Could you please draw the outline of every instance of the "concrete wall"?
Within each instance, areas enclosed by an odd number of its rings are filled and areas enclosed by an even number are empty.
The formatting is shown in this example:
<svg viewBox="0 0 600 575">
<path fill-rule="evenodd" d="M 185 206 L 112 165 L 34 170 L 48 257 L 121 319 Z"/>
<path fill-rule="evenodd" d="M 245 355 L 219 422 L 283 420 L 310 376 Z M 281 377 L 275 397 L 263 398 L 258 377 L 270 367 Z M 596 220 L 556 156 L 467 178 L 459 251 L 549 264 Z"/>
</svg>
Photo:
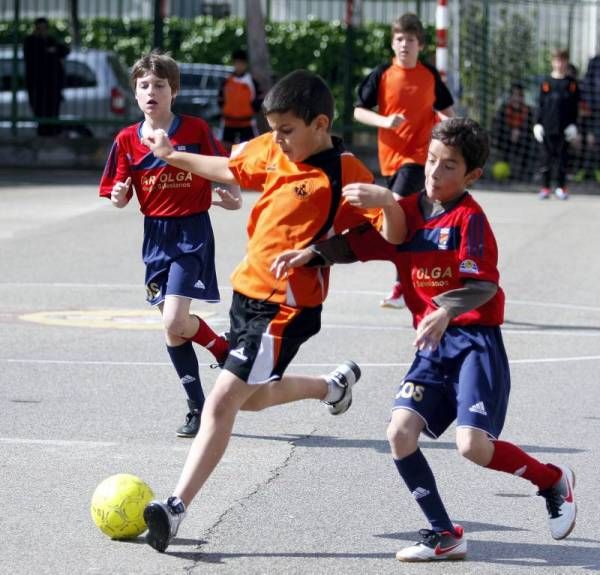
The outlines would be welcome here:
<svg viewBox="0 0 600 575">
<path fill-rule="evenodd" d="M 33 138 L 29 139 L 8 139 L 0 140 L 0 168 L 28 168 L 32 169 L 55 168 L 72 168 L 77 169 L 81 168 L 102 170 L 106 161 L 112 142 L 93 139 Z"/>
</svg>

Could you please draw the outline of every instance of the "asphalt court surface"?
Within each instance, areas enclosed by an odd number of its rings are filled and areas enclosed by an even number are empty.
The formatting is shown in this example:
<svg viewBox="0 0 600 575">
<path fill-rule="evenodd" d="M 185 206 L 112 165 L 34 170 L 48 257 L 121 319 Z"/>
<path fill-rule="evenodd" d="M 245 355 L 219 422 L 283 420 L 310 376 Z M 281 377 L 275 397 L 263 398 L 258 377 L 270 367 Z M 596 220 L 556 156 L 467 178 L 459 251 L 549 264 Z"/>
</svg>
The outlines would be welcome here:
<svg viewBox="0 0 600 575">
<path fill-rule="evenodd" d="M 159 317 L 144 303 L 143 268 L 140 260 L 142 218 L 135 204 L 118 211 L 97 197 L 97 173 L 35 172 L 0 173 L 0 486 L 2 547 L 0 573 L 29 574 L 164 574 L 191 573 L 255 574 L 519 573 L 550 574 L 600 572 L 600 502 L 598 497 L 600 326 L 600 193 L 542 202 L 532 194 L 475 190 L 474 195 L 486 209 L 499 243 L 501 282 L 508 296 L 504 337 L 511 364 L 513 387 L 504 438 L 517 443 L 541 460 L 572 465 L 577 477 L 578 522 L 567 541 L 554 542 L 547 531 L 545 506 L 529 482 L 474 466 L 456 454 L 453 428 L 437 441 L 423 441 L 423 450 L 433 469 L 451 516 L 465 527 L 469 543 L 468 561 L 433 565 L 402 565 L 393 558 L 397 550 L 415 540 L 416 531 L 426 525 L 392 464 L 385 433 L 392 398 L 412 356 L 413 331 L 408 312 L 380 309 L 377 302 L 388 291 L 394 275 L 389 263 L 341 265 L 334 270 L 321 333 L 303 347 L 290 371 L 321 374 L 348 357 L 361 365 L 363 373 L 351 411 L 336 419 L 322 405 L 309 401 L 239 416 L 229 451 L 192 507 L 168 553 L 159 555 L 143 543 L 143 536 L 131 542 L 111 542 L 96 529 L 88 513 L 91 495 L 98 482 L 116 472 L 134 473 L 147 481 L 159 498 L 168 496 L 176 481 L 190 443 L 174 436 L 185 415 L 185 400 L 164 348 Z M 222 303 L 193 305 L 217 330 L 225 329 L 231 293 L 228 275 L 244 253 L 246 216 L 257 195 L 247 194 L 241 212 L 212 211 Z M 198 348 L 205 390 L 212 386 L 217 372 L 208 368 L 212 356 Z"/>
</svg>

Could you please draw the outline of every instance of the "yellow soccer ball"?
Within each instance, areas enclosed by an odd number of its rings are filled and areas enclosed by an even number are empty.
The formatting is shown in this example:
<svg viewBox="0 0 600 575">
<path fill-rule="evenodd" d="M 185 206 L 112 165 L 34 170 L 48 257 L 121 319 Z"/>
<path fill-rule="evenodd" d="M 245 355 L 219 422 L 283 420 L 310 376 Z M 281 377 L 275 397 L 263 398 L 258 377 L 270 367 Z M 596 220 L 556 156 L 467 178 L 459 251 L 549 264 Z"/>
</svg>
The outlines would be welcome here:
<svg viewBox="0 0 600 575">
<path fill-rule="evenodd" d="M 500 181 L 504 181 L 510 178 L 511 173 L 510 164 L 504 161 L 498 161 L 493 164 L 492 169 L 492 175 L 495 180 Z"/>
<path fill-rule="evenodd" d="M 144 508 L 154 497 L 153 491 L 142 479 L 130 474 L 116 474 L 105 479 L 98 485 L 93 494 L 91 502 L 91 513 L 93 521 L 100 530 L 112 539 L 127 539 L 136 537 L 145 531 L 147 527 L 143 517 Z"/>
</svg>

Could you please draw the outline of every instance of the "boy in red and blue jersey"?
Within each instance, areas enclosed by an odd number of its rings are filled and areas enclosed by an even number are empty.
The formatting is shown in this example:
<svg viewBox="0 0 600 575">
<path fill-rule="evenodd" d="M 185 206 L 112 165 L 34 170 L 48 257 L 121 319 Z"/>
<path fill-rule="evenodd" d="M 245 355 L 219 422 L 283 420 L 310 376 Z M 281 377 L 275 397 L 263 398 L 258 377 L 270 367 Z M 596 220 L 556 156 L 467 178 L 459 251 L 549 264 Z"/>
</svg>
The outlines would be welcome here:
<svg viewBox="0 0 600 575">
<path fill-rule="evenodd" d="M 159 308 L 163 318 L 167 350 L 188 397 L 188 412 L 185 423 L 176 431 L 180 437 L 194 437 L 198 431 L 204 396 L 200 380 L 199 367 L 192 341 L 208 349 L 221 364 L 229 350 L 224 336 L 218 336 L 200 317 L 190 314 L 191 299 L 215 302 L 220 300 L 215 267 L 214 238 L 208 211 L 213 204 L 229 209 L 238 209 L 241 205 L 240 189 L 234 185 L 230 190 L 216 189 L 221 199 L 213 202 L 210 181 L 187 171 L 173 167 L 155 156 L 142 142 L 142 137 L 156 129 L 164 127 L 175 149 L 197 154 L 224 156 L 225 152 L 204 120 L 189 116 L 176 116 L 171 111 L 171 106 L 179 88 L 179 70 L 175 61 L 169 56 L 152 52 L 137 61 L 132 68 L 131 81 L 138 104 L 144 115 L 144 120 L 120 131 L 114 141 L 100 182 L 100 196 L 110 198 L 115 207 L 125 208 L 135 191 L 144 220 L 143 259 L 146 267 L 145 280 L 148 303 Z"/>
<path fill-rule="evenodd" d="M 488 137 L 475 121 L 458 118 L 444 121 L 433 129 L 425 169 L 425 191 L 397 201 L 389 189 L 367 184 L 352 184 L 344 188 L 344 197 L 353 205 L 366 208 L 383 207 L 383 223 L 381 236 L 371 225 L 364 225 L 299 251 L 290 251 L 279 256 L 277 264 L 283 272 L 304 265 L 326 265 L 336 262 L 393 260 L 401 274 L 407 306 L 411 312 L 416 333 L 416 356 L 397 393 L 387 434 L 397 470 L 429 521 L 431 528 L 420 531 L 420 541 L 398 552 L 396 558 L 402 561 L 425 561 L 464 558 L 468 549 L 463 528 L 451 521 L 439 494 L 433 474 L 418 445 L 421 432 L 436 439 L 457 419 L 457 446 L 461 455 L 481 466 L 523 477 L 538 487 L 538 494 L 545 497 L 551 535 L 557 540 L 566 537 L 575 526 L 576 508 L 573 495 L 574 474 L 568 467 L 541 463 L 513 444 L 498 439 L 504 424 L 510 389 L 509 367 L 500 329 L 504 313 L 504 294 L 499 285 L 497 245 L 490 225 L 482 209 L 466 189 L 480 177 L 489 152 Z"/>
</svg>

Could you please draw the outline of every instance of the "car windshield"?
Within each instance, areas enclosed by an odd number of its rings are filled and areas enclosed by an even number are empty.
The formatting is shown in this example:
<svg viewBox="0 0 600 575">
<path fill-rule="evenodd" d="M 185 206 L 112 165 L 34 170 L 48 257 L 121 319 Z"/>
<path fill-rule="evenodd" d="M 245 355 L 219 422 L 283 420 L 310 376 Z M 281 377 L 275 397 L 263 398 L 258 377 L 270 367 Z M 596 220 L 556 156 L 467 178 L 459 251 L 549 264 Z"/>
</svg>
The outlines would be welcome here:
<svg viewBox="0 0 600 575">
<path fill-rule="evenodd" d="M 202 74 L 196 73 L 190 73 L 182 72 L 180 76 L 180 84 L 182 89 L 200 89 L 204 87 L 203 82 L 204 78 Z"/>
<path fill-rule="evenodd" d="M 77 88 L 92 87 L 97 86 L 96 75 L 92 69 L 86 64 L 82 62 L 74 60 L 67 60 L 65 63 L 65 88 Z"/>
</svg>

